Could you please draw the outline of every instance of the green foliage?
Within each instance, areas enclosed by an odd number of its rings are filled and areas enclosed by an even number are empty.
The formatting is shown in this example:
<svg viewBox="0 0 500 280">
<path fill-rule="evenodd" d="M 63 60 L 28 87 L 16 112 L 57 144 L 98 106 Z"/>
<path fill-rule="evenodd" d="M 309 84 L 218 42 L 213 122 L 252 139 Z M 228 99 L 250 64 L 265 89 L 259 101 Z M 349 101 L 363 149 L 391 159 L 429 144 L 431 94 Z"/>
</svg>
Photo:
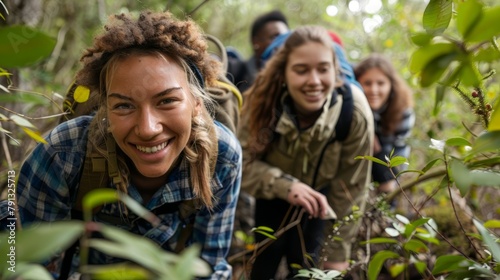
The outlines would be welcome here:
<svg viewBox="0 0 500 280">
<path fill-rule="evenodd" d="M 50 55 L 56 43 L 56 40 L 35 29 L 25 26 L 17 25 L 19 26 L 0 27 L 0 53 L 2 53 L 2 57 L 1 66 L 7 68 L 23 67 L 32 65 L 38 62 L 42 59 Z"/>
<path fill-rule="evenodd" d="M 80 238 L 81 251 L 88 252 L 89 247 L 96 249 L 108 255 L 125 259 L 133 262 L 135 264 L 120 264 L 92 266 L 86 266 L 86 260 L 87 254 L 82 254 L 80 260 L 80 273 L 92 275 L 92 279 L 124 279 L 124 275 L 129 279 L 170 279 L 189 280 L 196 276 L 200 277 L 210 275 L 211 269 L 207 263 L 198 257 L 200 250 L 199 244 L 188 248 L 179 255 L 165 251 L 151 240 L 128 232 L 116 227 L 104 225 L 87 220 L 92 209 L 104 203 L 114 202 L 120 200 L 128 206 L 133 205 L 129 210 L 140 210 L 136 214 L 142 217 L 155 216 L 124 194 L 118 193 L 110 189 L 95 189 L 84 198 L 86 220 L 82 221 L 75 220 L 46 223 L 31 226 L 15 233 L 15 272 L 8 270 L 9 253 L 12 249 L 8 243 L 4 242 L 0 244 L 0 276 L 4 279 L 16 279 L 19 275 L 31 279 L 31 275 L 37 275 L 36 279 L 52 279 L 50 275 L 39 265 L 34 264 L 50 259 L 58 252 L 62 252 Z M 92 232 L 99 232 L 105 239 L 87 237 Z M 1 240 L 8 240 L 9 232 L 5 232 L 0 235 Z"/>
</svg>

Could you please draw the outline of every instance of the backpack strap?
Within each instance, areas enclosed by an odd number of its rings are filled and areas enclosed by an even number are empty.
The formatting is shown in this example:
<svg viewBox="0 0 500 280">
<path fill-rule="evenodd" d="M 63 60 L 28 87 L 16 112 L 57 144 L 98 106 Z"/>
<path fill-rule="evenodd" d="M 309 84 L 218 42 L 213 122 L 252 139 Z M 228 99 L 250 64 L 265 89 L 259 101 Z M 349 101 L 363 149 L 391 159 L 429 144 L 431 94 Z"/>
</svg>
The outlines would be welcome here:
<svg viewBox="0 0 500 280">
<path fill-rule="evenodd" d="M 324 154 L 328 146 L 336 141 L 344 141 L 347 137 L 349 133 L 353 115 L 354 107 L 354 103 L 351 89 L 350 84 L 346 82 L 344 86 L 339 89 L 338 92 L 342 96 L 343 100 L 339 117 L 335 126 L 335 136 L 331 137 L 331 138 L 322 149 L 314 174 L 312 186 L 311 187 L 315 188 L 317 176 L 323 159 Z"/>
<path fill-rule="evenodd" d="M 338 141 L 344 141 L 347 137 L 349 133 L 354 109 L 354 103 L 351 89 L 350 84 L 347 83 L 344 87 L 340 88 L 339 92 L 343 98 L 343 102 L 340 115 L 335 127 L 335 136 L 330 139 L 329 144 Z"/>
</svg>

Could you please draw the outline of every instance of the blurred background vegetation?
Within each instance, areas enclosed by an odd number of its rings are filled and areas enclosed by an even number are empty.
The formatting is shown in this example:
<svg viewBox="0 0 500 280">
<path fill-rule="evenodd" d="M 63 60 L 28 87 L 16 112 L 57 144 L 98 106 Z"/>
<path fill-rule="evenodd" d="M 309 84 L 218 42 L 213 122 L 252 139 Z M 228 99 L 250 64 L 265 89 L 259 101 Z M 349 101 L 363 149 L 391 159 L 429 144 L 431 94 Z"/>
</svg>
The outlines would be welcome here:
<svg viewBox="0 0 500 280">
<path fill-rule="evenodd" d="M 59 0 L 36 0 L 22 1 L 8 0 L 3 1 L 9 12 L 1 11 L 6 20 L 0 20 L 0 25 L 11 25 L 22 24 L 36 28 L 57 40 L 51 56 L 32 66 L 6 70 L 11 73 L 10 80 L 0 78 L 0 85 L 11 85 L 11 93 L 0 92 L 0 105 L 29 116 L 42 133 L 47 132 L 57 124 L 57 118 L 41 119 L 35 118 L 61 112 L 55 103 L 60 103 L 79 66 L 79 58 L 85 48 L 91 44 L 93 36 L 98 32 L 110 14 L 125 12 L 135 12 L 146 9 L 158 11 L 169 9 L 179 18 L 191 17 L 209 34 L 217 36 L 226 46 L 234 46 L 246 59 L 251 55 L 249 31 L 253 19 L 262 13 L 275 9 L 281 10 L 287 17 L 291 28 L 307 24 L 320 24 L 340 35 L 349 59 L 355 63 L 372 52 L 379 52 L 388 56 L 402 75 L 414 89 L 415 108 L 417 115 L 417 122 L 410 141 L 413 151 L 409 159 L 410 169 L 420 169 L 430 160 L 439 156 L 429 148 L 430 138 L 443 139 L 452 136 L 468 137 L 468 129 L 481 128 L 476 117 L 466 105 L 455 94 L 446 94 L 439 113 L 435 114 L 435 85 L 424 89 L 419 86 L 417 77 L 408 69 L 410 57 L 417 47 L 410 42 L 412 33 L 423 31 L 422 16 L 428 1 L 416 0 L 316 0 L 312 1 L 296 0 L 251 1 L 243 0 L 94 0 L 87 1 Z M 9 140 L 9 148 L 11 159 L 15 170 L 35 142 L 20 130 L 6 123 L 3 128 L 12 129 L 12 138 L 19 139 L 19 143 Z M 1 174 L 10 166 L 5 160 L 5 146 L 0 150 Z M 488 88 L 492 97 L 499 90 L 498 78 L 494 77 Z M 418 191 L 430 192 L 434 183 L 430 182 L 428 191 L 424 186 Z M 30 92 L 41 94 L 50 98 L 43 98 Z M 482 1 L 491 5 L 495 0 Z M 13 94 L 22 98 L 12 99 Z"/>
</svg>

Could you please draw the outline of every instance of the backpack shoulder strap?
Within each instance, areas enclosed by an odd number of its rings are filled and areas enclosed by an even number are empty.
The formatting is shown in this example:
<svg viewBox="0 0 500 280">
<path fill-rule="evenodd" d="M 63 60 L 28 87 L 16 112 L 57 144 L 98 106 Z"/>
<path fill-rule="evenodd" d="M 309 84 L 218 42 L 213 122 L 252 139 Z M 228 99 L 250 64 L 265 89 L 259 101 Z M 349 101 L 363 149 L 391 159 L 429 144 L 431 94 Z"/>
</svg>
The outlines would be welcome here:
<svg viewBox="0 0 500 280">
<path fill-rule="evenodd" d="M 329 143 L 336 141 L 344 141 L 347 137 L 349 133 L 354 109 L 354 103 L 351 88 L 348 83 L 338 91 L 342 95 L 343 99 L 340 115 L 335 127 L 335 137 L 332 138 Z"/>
<path fill-rule="evenodd" d="M 333 136 L 323 148 L 320 154 L 317 166 L 314 173 L 313 182 L 311 186 L 314 188 L 316 187 L 316 181 L 320 166 L 323 159 L 324 154 L 328 146 L 336 141 L 344 141 L 347 137 L 349 133 L 354 109 L 354 105 L 352 93 L 349 82 L 337 91 L 342 95 L 343 101 L 340 114 L 335 127 L 335 136 Z"/>
</svg>

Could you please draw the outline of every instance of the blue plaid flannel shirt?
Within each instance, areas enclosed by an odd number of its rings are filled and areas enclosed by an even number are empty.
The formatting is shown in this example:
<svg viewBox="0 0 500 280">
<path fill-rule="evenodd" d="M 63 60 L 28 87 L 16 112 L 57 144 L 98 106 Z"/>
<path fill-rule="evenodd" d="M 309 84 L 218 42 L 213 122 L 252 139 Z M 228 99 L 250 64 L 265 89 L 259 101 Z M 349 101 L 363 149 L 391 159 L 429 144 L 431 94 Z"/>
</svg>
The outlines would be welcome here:
<svg viewBox="0 0 500 280">
<path fill-rule="evenodd" d="M 23 224 L 46 221 L 66 220 L 71 218 L 70 212 L 76 199 L 77 187 L 82 164 L 85 158 L 88 129 L 92 117 L 77 117 L 60 125 L 51 132 L 46 139 L 48 144 L 39 144 L 24 163 L 19 175 L 17 190 L 17 197 L 21 220 Z M 217 122 L 219 148 L 216 172 L 211 184 L 216 199 L 214 208 L 211 213 L 204 207 L 196 213 L 193 232 L 188 244 L 198 243 L 202 246 L 201 257 L 212 266 L 214 273 L 209 279 L 231 279 L 232 269 L 225 259 L 229 251 L 233 228 L 234 215 L 240 186 L 242 157 L 240 145 L 236 137 L 226 128 Z M 145 206 L 151 210 L 166 204 L 194 198 L 190 185 L 189 170 L 184 160 L 172 170 L 164 187 L 159 190 Z M 174 249 L 181 227 L 186 224 L 176 212 L 158 215 L 162 222 L 157 228 L 145 222 L 135 224 L 125 229 L 151 239 L 163 248 Z M 118 260 L 95 252 L 93 263 L 112 263 Z M 100 211 L 110 215 L 121 216 L 115 204 L 107 204 Z M 134 186 L 129 184 L 128 195 L 142 204 L 142 198 Z M 5 201 L 1 205 L 1 218 L 7 215 Z M 105 223 L 95 215 L 94 220 Z"/>
</svg>

